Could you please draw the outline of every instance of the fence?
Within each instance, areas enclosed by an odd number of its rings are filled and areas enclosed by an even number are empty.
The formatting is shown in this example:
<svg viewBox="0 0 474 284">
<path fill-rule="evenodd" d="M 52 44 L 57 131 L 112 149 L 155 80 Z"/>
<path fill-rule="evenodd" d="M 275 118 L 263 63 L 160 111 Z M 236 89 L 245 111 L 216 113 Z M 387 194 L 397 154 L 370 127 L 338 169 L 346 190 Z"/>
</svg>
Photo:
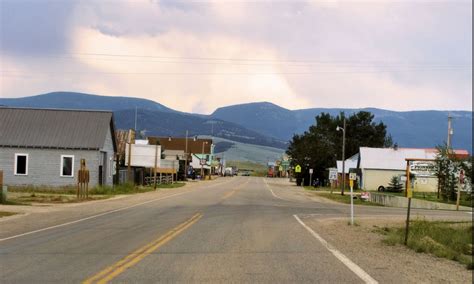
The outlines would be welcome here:
<svg viewBox="0 0 474 284">
<path fill-rule="evenodd" d="M 156 183 L 159 184 L 169 184 L 173 183 L 173 175 L 164 175 L 160 176 L 157 176 L 156 179 Z M 151 186 L 154 185 L 154 177 L 152 176 L 148 177 L 145 177 L 145 183 L 147 186 Z"/>
</svg>

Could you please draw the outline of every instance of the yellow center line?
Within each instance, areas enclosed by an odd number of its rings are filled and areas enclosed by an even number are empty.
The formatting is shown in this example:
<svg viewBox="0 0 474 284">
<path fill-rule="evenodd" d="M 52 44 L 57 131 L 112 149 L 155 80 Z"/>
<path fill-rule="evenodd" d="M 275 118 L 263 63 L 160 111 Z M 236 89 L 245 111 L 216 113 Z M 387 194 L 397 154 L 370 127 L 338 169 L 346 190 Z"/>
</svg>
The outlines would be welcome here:
<svg viewBox="0 0 474 284">
<path fill-rule="evenodd" d="M 157 239 L 138 249 L 128 255 L 114 264 L 110 266 L 99 272 L 93 276 L 83 281 L 83 284 L 98 283 L 107 283 L 122 273 L 127 269 L 135 265 L 139 262 L 144 258 L 155 251 L 162 246 L 198 221 L 202 216 L 201 212 L 196 214 L 186 221 L 169 231 L 165 234 L 161 236 Z"/>
<path fill-rule="evenodd" d="M 222 200 L 224 200 L 230 197 L 234 194 L 240 189 L 244 186 L 249 182 L 248 178 L 243 184 L 241 184 L 235 188 L 231 191 L 227 193 L 223 196 Z"/>
<path fill-rule="evenodd" d="M 227 193 L 222 199 L 226 199 L 233 195 L 236 191 L 237 190 L 233 190 L 233 191 Z"/>
</svg>

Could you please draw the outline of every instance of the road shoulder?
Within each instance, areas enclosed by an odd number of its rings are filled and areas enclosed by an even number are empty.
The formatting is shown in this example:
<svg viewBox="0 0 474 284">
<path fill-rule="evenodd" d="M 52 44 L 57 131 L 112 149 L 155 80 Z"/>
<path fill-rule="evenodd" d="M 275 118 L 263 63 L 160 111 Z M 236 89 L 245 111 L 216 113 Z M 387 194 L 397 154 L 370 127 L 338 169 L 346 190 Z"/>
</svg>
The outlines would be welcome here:
<svg viewBox="0 0 474 284">
<path fill-rule="evenodd" d="M 358 226 L 349 226 L 346 218 L 323 219 L 306 215 L 302 220 L 311 228 L 325 239 L 333 246 L 352 259 L 364 270 L 381 283 L 392 282 L 396 278 L 398 283 L 472 283 L 472 272 L 459 263 L 445 259 L 435 257 L 429 254 L 417 253 L 400 245 L 390 246 L 382 242 L 384 236 L 376 231 L 379 227 L 403 225 L 403 218 L 392 218 L 388 219 L 378 218 L 364 218 L 358 220 Z"/>
</svg>

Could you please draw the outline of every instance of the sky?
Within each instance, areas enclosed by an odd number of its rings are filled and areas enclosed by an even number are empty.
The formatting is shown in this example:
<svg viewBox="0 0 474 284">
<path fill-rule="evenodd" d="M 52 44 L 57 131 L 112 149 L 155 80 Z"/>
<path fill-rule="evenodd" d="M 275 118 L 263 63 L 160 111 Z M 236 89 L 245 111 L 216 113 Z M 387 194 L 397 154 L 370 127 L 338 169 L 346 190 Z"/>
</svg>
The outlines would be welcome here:
<svg viewBox="0 0 474 284">
<path fill-rule="evenodd" d="M 221 106 L 252 102 L 268 101 L 289 109 L 320 107 L 342 107 L 346 108 L 373 107 L 395 110 L 472 110 L 472 1 L 436 0 L 359 1 L 355 0 L 299 1 L 240 1 L 76 0 L 0 0 L 0 97 L 25 97 L 55 91 L 72 91 L 108 96 L 125 96 L 151 99 L 176 110 L 207 114 Z"/>
</svg>

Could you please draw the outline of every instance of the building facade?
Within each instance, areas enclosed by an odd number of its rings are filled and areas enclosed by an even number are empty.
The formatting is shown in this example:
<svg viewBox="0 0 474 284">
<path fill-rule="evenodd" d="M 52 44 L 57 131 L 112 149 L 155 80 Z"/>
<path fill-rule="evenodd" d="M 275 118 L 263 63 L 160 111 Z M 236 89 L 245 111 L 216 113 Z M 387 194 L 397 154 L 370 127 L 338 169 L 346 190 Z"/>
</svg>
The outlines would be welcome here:
<svg viewBox="0 0 474 284">
<path fill-rule="evenodd" d="M 89 187 L 100 185 L 113 185 L 115 155 L 116 149 L 113 116 L 112 112 L 46 109 L 9 108 L 1 107 L 0 112 L 0 167 L 4 175 L 4 184 L 10 186 L 33 186 L 60 187 L 75 186 L 81 159 L 85 159 L 90 175 Z"/>
</svg>

